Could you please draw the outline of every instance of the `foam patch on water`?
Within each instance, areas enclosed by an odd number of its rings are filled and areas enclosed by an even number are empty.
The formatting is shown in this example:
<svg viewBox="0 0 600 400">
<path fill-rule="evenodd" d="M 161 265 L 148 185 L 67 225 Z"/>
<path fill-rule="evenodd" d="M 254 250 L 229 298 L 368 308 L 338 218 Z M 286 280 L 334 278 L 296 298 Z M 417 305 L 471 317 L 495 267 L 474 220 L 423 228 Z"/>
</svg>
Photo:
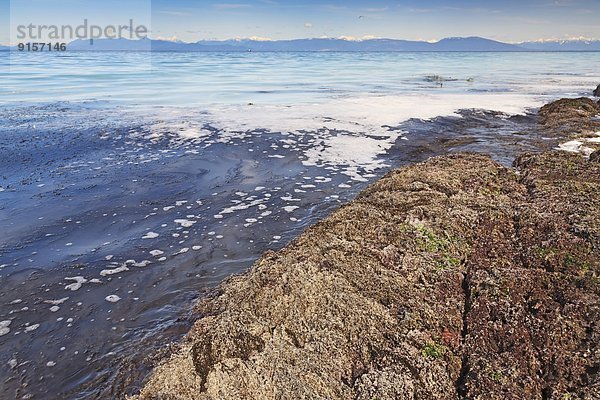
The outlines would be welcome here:
<svg viewBox="0 0 600 400">
<path fill-rule="evenodd" d="M 204 128 L 204 123 L 197 121 L 184 120 L 174 124 L 170 122 L 162 121 L 153 125 L 149 135 L 145 137 L 149 139 L 158 139 L 167 134 L 176 134 L 180 139 L 188 141 L 196 141 L 210 136 L 212 132 Z"/>
<path fill-rule="evenodd" d="M 67 277 L 63 278 L 66 280 L 75 281 L 76 282 L 69 284 L 65 286 L 65 289 L 73 291 L 75 291 L 79 290 L 84 283 L 88 282 L 89 281 L 85 278 L 81 276 L 77 276 L 75 277 Z"/>
<path fill-rule="evenodd" d="M 214 106 L 194 117 L 215 130 L 217 137 L 209 140 L 210 135 L 190 115 L 189 109 L 161 108 L 161 120 L 171 120 L 174 128 L 169 132 L 188 132 L 178 137 L 184 139 L 188 137 L 197 142 L 206 140 L 206 147 L 213 143 L 228 143 L 235 139 L 249 138 L 251 132 L 264 132 L 281 133 L 282 146 L 272 145 L 273 154 L 267 154 L 265 158 L 278 159 L 287 158 L 282 149 L 301 151 L 301 159 L 305 165 L 318 166 L 338 166 L 347 167 L 342 172 L 356 180 L 365 181 L 362 172 L 370 172 L 386 166 L 378 157 L 392 147 L 399 138 L 403 138 L 403 132 L 395 128 L 410 119 L 428 119 L 444 116 L 459 116 L 458 111 L 465 109 L 480 109 L 500 112 L 509 115 L 524 114 L 528 109 L 541 106 L 547 99 L 530 95 L 511 93 L 410 93 L 399 95 L 359 96 L 332 98 L 321 102 L 290 105 L 236 105 Z M 161 128 L 153 132 L 154 138 L 166 129 L 167 122 L 160 122 Z M 187 129 L 201 130 L 196 134 L 189 133 Z M 299 144 L 307 138 L 308 146 Z M 186 121 L 188 128 L 183 127 L 181 121 Z"/>
<path fill-rule="evenodd" d="M 129 268 L 127 266 L 123 265 L 122 266 L 112 269 L 105 269 L 100 272 L 100 275 L 104 277 L 107 276 L 120 273 L 120 272 L 124 272 L 129 270 Z"/>
<path fill-rule="evenodd" d="M 105 297 L 105 300 L 109 302 L 114 303 L 115 303 L 122 299 L 117 295 L 109 295 Z"/>
<path fill-rule="evenodd" d="M 56 306 L 60 305 L 69 299 L 69 297 L 65 297 L 57 300 L 45 300 L 44 303 L 49 304 Z"/>
<path fill-rule="evenodd" d="M 456 115 L 459 109 L 485 109 L 511 114 L 522 114 L 529 108 L 541 106 L 544 101 L 533 96 L 507 93 L 465 94 L 433 94 L 415 93 L 392 96 L 365 96 L 333 99 L 321 103 L 301 104 L 292 106 L 272 105 L 235 106 L 217 107 L 209 111 L 207 116 L 211 124 L 220 130 L 241 132 L 262 129 L 277 132 L 297 133 L 305 131 L 317 131 L 323 129 L 374 134 L 387 136 L 388 130 L 384 126 L 396 126 L 412 118 L 429 119 L 440 116 Z"/>
<path fill-rule="evenodd" d="M 585 147 L 585 143 L 600 143 L 600 132 L 595 132 L 598 137 L 592 138 L 582 138 L 569 141 L 559 144 L 557 150 L 574 153 L 578 153 L 588 157 L 594 152 L 594 148 L 586 146 Z"/>
<path fill-rule="evenodd" d="M 5 321 L 0 321 L 0 336 L 3 336 L 9 333 L 10 332 L 10 328 L 9 327 L 12 322 L 11 320 L 3 320 Z"/>
<path fill-rule="evenodd" d="M 380 154 L 384 153 L 392 146 L 399 135 L 392 135 L 386 140 L 377 140 L 372 138 L 361 136 L 339 135 L 323 140 L 321 144 L 308 149 L 305 153 L 306 159 L 302 161 L 304 165 L 311 166 L 336 165 L 347 165 L 350 167 L 361 167 L 368 171 L 372 171 L 379 168 L 386 166 L 384 162 L 375 158 Z M 354 178 L 358 178 L 358 174 L 354 173 L 352 169 L 346 169 L 344 173 Z M 315 185 L 304 185 L 308 187 Z"/>
<path fill-rule="evenodd" d="M 186 253 L 189 251 L 189 248 L 183 248 L 181 249 L 172 255 L 175 256 Z"/>
<path fill-rule="evenodd" d="M 177 224 L 181 225 L 183 227 L 191 227 L 198 221 L 193 221 L 185 219 L 176 219 L 174 222 Z"/>
</svg>

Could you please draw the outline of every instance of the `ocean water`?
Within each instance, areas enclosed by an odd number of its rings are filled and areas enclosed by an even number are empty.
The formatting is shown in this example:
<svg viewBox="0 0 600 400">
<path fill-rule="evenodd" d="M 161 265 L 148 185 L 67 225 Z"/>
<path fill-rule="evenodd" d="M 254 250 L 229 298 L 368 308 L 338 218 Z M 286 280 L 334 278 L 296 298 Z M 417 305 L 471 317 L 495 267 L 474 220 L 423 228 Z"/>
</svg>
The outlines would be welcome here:
<svg viewBox="0 0 600 400">
<path fill-rule="evenodd" d="M 555 94 L 587 92 L 598 76 L 597 63 L 600 59 L 600 53 L 232 53 L 228 54 L 212 53 L 97 53 L 32 54 L 14 53 L 0 55 L 0 68 L 2 83 L 0 90 L 0 103 L 105 100 L 120 105 L 138 104 L 164 106 L 207 106 L 215 104 L 298 104 L 324 100 L 339 96 L 392 95 L 407 93 L 429 93 L 437 89 L 437 85 L 424 79 L 429 74 L 457 80 L 445 83 L 444 93 L 474 93 L 505 92 L 535 94 Z"/>
<path fill-rule="evenodd" d="M 560 97 L 588 96 L 600 81 L 600 53 L 160 53 L 67 53 L 61 54 L 0 53 L 0 364 L 0 392 L 11 398 L 105 398 L 135 392 L 150 369 L 154 352 L 185 333 L 194 319 L 193 301 L 231 274 L 243 272 L 264 250 L 278 249 L 390 169 L 435 155 L 456 151 L 483 151 L 508 166 L 518 153 L 555 147 L 558 143 L 538 129 L 533 111 L 544 103 Z"/>
</svg>

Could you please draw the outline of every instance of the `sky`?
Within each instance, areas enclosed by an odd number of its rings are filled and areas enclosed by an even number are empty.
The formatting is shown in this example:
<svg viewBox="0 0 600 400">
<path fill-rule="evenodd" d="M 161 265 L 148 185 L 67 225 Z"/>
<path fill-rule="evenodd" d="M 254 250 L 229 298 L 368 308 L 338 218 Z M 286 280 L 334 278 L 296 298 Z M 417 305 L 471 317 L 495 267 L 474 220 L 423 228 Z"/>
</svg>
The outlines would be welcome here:
<svg viewBox="0 0 600 400">
<path fill-rule="evenodd" d="M 465 0 L 450 1 L 436 0 L 374 0 L 370 1 L 338 0 L 315 1 L 311 0 L 222 0 L 214 1 L 166 0 L 0 0 L 0 43 L 15 42 L 16 25 L 31 23 L 40 25 L 81 24 L 85 18 L 99 25 L 126 23 L 130 18 L 149 27 L 152 38 L 175 39 L 189 42 L 205 39 L 258 38 L 271 40 L 316 37 L 343 37 L 355 39 L 379 37 L 399 39 L 435 41 L 447 37 L 480 36 L 506 42 L 516 42 L 545 39 L 600 38 L 600 0 L 509 0 L 499 1 Z"/>
</svg>

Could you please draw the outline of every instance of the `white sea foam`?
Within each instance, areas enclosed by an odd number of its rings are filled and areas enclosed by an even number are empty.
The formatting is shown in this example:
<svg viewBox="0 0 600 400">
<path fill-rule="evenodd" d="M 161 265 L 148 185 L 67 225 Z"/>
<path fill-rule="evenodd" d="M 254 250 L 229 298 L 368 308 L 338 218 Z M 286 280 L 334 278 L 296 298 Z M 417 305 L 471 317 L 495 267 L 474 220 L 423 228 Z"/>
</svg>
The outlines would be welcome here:
<svg viewBox="0 0 600 400">
<path fill-rule="evenodd" d="M 340 135 L 325 139 L 318 145 L 307 150 L 305 154 L 306 158 L 303 162 L 304 165 L 347 165 L 353 167 L 361 167 L 371 171 L 385 166 L 385 162 L 376 159 L 377 155 L 384 153 L 393 145 L 399 134 L 395 135 L 391 135 L 387 140 L 377 140 L 372 138 L 361 136 Z M 347 169 L 343 172 L 352 177 L 357 178 L 358 174 Z"/>
<path fill-rule="evenodd" d="M 569 141 L 559 144 L 556 150 L 561 150 L 567 152 L 575 153 L 579 153 L 587 157 L 588 157 L 594 152 L 594 148 L 583 145 L 586 143 L 600 143 L 600 135 L 600 131 L 595 134 L 599 137 L 587 138 L 582 138 Z"/>
<path fill-rule="evenodd" d="M 65 286 L 65 289 L 73 291 L 76 291 L 81 288 L 82 284 L 87 282 L 89 281 L 85 278 L 81 276 L 77 276 L 73 277 L 66 277 L 63 279 L 67 280 L 71 280 L 76 282 L 69 284 Z"/>
<path fill-rule="evenodd" d="M 224 131 L 245 131 L 259 129 L 297 134 L 304 131 L 334 130 L 350 132 L 361 132 L 386 136 L 388 132 L 387 126 L 395 126 L 411 118 L 424 119 L 453 115 L 460 109 L 486 109 L 512 114 L 522 114 L 527 108 L 540 106 L 544 101 L 531 95 L 507 93 L 452 94 L 440 93 L 408 93 L 400 95 L 362 96 L 335 98 L 318 103 L 300 104 L 292 106 L 284 105 L 226 106 L 213 108 L 207 113 L 211 124 Z"/>
<path fill-rule="evenodd" d="M 109 295 L 105 297 L 105 300 L 109 302 L 114 303 L 115 303 L 122 299 L 117 295 Z"/>
<path fill-rule="evenodd" d="M 461 109 L 479 109 L 492 110 L 509 114 L 521 114 L 529 108 L 541 106 L 548 99 L 540 96 L 512 93 L 431 93 L 418 92 L 398 95 L 363 95 L 323 99 L 315 103 L 254 105 L 250 107 L 246 105 L 223 105 L 209 107 L 194 120 L 186 108 L 160 108 L 160 121 L 150 126 L 154 136 L 167 135 L 180 130 L 182 139 L 207 139 L 211 133 L 197 127 L 208 123 L 219 131 L 218 138 L 207 141 L 208 145 L 215 142 L 227 143 L 234 139 L 249 138 L 248 132 L 259 131 L 281 132 L 282 136 L 281 141 L 283 148 L 294 148 L 298 138 L 314 133 L 319 138 L 323 138 L 351 133 L 364 138 L 375 142 L 363 148 L 355 148 L 356 152 L 363 153 L 363 159 L 370 155 L 373 159 L 381 150 L 382 143 L 377 143 L 377 136 L 390 142 L 401 136 L 401 132 L 389 130 L 411 118 L 422 119 L 430 119 L 439 116 L 451 116 Z M 282 154 L 272 154 L 267 157 L 276 158 L 286 157 Z M 345 153 L 336 155 L 337 162 L 346 161 L 340 158 Z M 157 109 L 150 112 L 156 117 Z M 357 156 L 353 155 L 350 161 L 355 161 Z M 182 121 L 189 127 L 181 127 Z M 529 93 L 540 93 L 536 90 Z M 271 148 L 279 148 L 275 144 Z"/>
<path fill-rule="evenodd" d="M 3 320 L 5 321 L 0 321 L 0 336 L 3 336 L 9 333 L 10 332 L 10 328 L 9 327 L 12 321 L 10 320 Z"/>
<path fill-rule="evenodd" d="M 182 248 L 182 249 L 172 255 L 175 256 L 181 254 L 187 253 L 189 250 L 189 248 Z"/>
<path fill-rule="evenodd" d="M 45 300 L 44 303 L 54 305 L 60 305 L 65 302 L 65 301 L 69 299 L 69 297 L 65 297 L 57 300 Z"/>
<path fill-rule="evenodd" d="M 361 167 L 370 172 L 386 165 L 377 157 L 388 150 L 399 138 L 403 138 L 403 132 L 393 128 L 410 119 L 429 119 L 440 116 L 458 115 L 457 111 L 463 109 L 485 109 L 511 114 L 522 114 L 529 108 L 537 107 L 544 103 L 545 99 L 531 95 L 508 93 L 409 93 L 400 95 L 360 96 L 333 98 L 316 103 L 290 105 L 229 105 L 211 107 L 202 117 L 211 125 L 220 131 L 218 141 L 225 143 L 235 138 L 246 137 L 247 132 L 260 131 L 280 132 L 286 148 L 296 149 L 295 145 L 301 137 L 309 136 L 309 145 L 302 152 L 301 158 L 305 165 Z M 343 172 L 354 180 L 366 180 L 357 169 L 344 169 Z M 282 158 L 286 155 L 274 154 L 267 157 Z"/>
<path fill-rule="evenodd" d="M 193 221 L 185 219 L 178 219 L 174 220 L 175 223 L 180 225 L 183 227 L 190 227 L 194 225 L 197 221 Z"/>
<path fill-rule="evenodd" d="M 104 277 L 122 272 L 128 271 L 129 269 L 127 266 L 123 265 L 122 266 L 112 269 L 105 269 L 100 272 L 100 275 Z"/>
<path fill-rule="evenodd" d="M 558 149 L 563 151 L 568 152 L 578 153 L 582 151 L 583 143 L 582 141 L 578 140 L 572 140 L 567 142 L 563 143 L 558 146 Z"/>
<path fill-rule="evenodd" d="M 127 260 L 125 263 L 125 264 L 134 266 L 135 267 L 145 267 L 152 263 L 152 262 L 148 260 L 144 260 L 139 262 L 137 262 L 134 260 Z"/>
</svg>

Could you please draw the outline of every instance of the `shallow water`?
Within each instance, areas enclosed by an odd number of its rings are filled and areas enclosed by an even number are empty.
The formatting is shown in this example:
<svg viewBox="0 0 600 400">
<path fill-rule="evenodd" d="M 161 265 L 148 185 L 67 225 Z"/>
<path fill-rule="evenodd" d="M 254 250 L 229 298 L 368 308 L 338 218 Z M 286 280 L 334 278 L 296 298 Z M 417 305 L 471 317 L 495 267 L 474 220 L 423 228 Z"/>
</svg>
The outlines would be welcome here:
<svg viewBox="0 0 600 400">
<path fill-rule="evenodd" d="M 391 168 L 451 151 L 482 151 L 509 166 L 516 154 L 557 145 L 537 131 L 534 118 L 526 112 L 555 97 L 584 95 L 600 81 L 597 69 L 599 53 L 357 54 L 183 54 L 69 53 L 62 55 L 0 54 L 0 223 L 3 230 L 0 245 L 0 321 L 11 321 L 0 340 L 0 392 L 8 397 L 55 398 L 110 397 L 122 391 L 134 392 L 150 365 L 146 358 L 167 342 L 176 340 L 190 327 L 192 301 L 231 274 L 242 272 L 265 250 L 278 249 Z M 443 88 L 427 76 L 444 75 Z"/>
<path fill-rule="evenodd" d="M 0 54 L 0 103 L 100 100 L 129 105 L 133 104 L 193 106 L 204 106 L 216 104 L 298 104 L 328 99 L 333 96 L 375 94 L 425 93 L 438 88 L 438 82 L 424 77 L 438 75 L 449 80 L 443 84 L 445 93 L 470 93 L 508 92 L 542 94 L 577 93 L 597 86 L 599 53 L 228 53 L 79 53 L 75 52 L 34 54 L 14 52 Z"/>
</svg>

